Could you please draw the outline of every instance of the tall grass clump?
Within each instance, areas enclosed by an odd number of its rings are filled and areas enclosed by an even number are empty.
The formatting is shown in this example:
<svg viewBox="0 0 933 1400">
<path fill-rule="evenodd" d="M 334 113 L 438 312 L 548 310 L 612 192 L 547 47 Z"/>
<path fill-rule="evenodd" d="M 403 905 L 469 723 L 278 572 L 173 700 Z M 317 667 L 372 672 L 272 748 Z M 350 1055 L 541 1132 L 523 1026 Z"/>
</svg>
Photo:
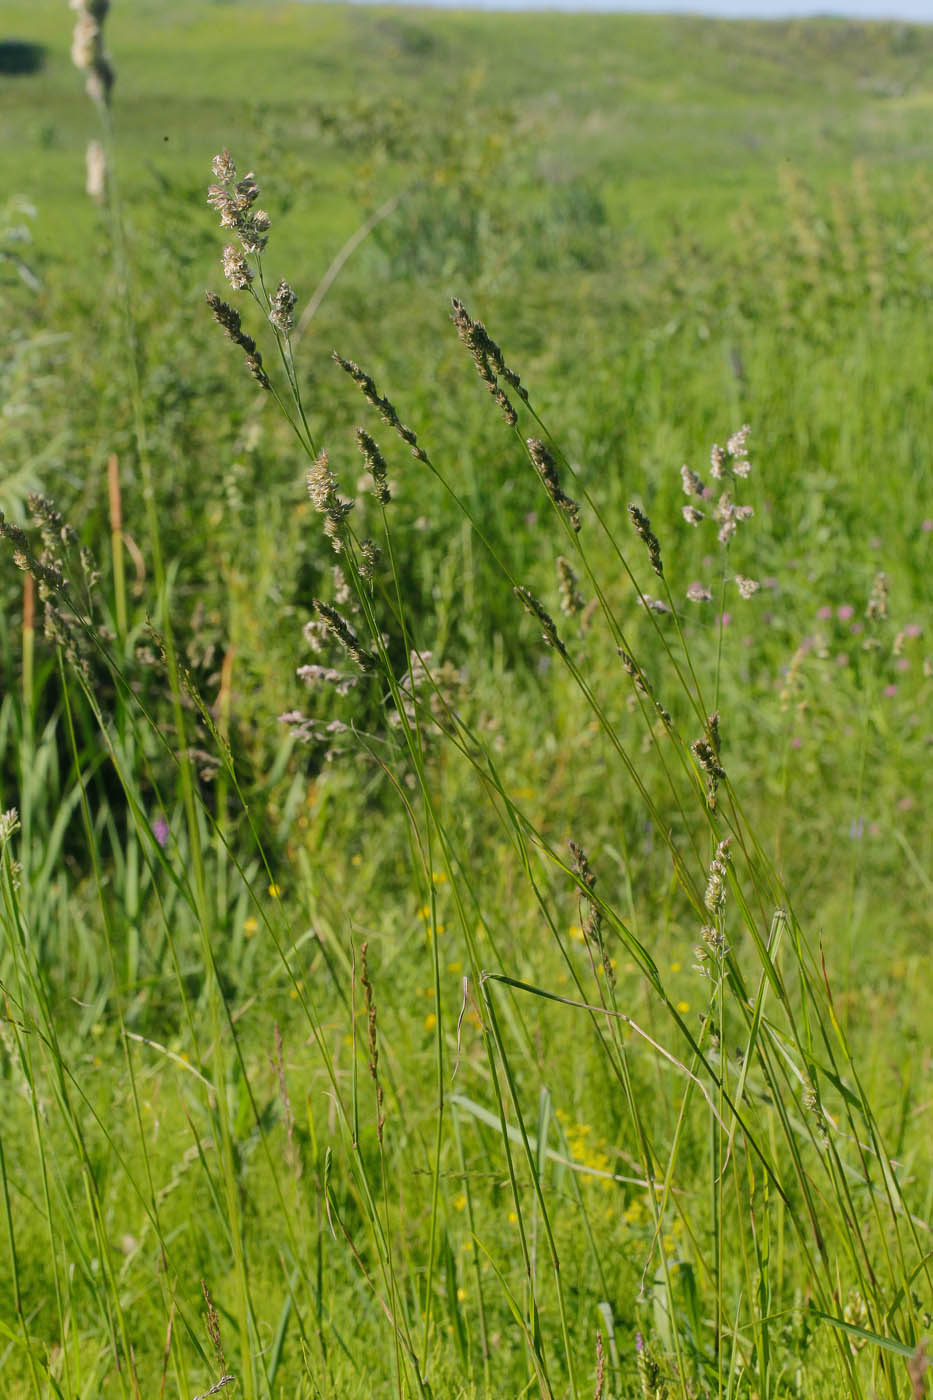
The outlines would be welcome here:
<svg viewBox="0 0 933 1400">
<path fill-rule="evenodd" d="M 219 153 L 207 197 L 225 239 L 206 303 L 231 368 L 204 410 L 210 441 L 235 417 L 237 461 L 221 472 L 226 505 L 199 541 L 170 541 L 129 240 L 118 197 L 104 3 L 79 0 L 73 52 L 103 124 L 88 157 L 88 192 L 106 214 L 116 300 L 110 355 L 128 404 L 120 450 L 105 453 L 96 553 L 82 518 L 23 477 L 0 528 L 15 574 L 15 619 L 3 622 L 0 841 L 3 1127 L 0 1131 L 0 1374 L 10 1396 L 504 1396 L 748 1400 L 923 1396 L 931 1322 L 930 1162 L 909 1067 L 897 1085 L 860 1002 L 862 869 L 828 845 L 815 815 L 832 794 L 799 737 L 820 701 L 813 666 L 835 657 L 852 756 L 854 852 L 898 681 L 922 705 L 930 667 L 898 668 L 923 635 L 880 558 L 856 602 L 820 608 L 820 632 L 796 637 L 780 551 L 819 551 L 800 504 L 791 545 L 775 536 L 775 472 L 737 373 L 716 444 L 688 423 L 692 462 L 593 471 L 539 404 L 530 375 L 459 297 L 437 310 L 437 351 L 421 383 L 386 380 L 379 322 L 363 309 L 330 361 L 302 338 L 330 285 L 304 292 L 285 277 L 256 174 Z M 217 529 L 223 576 L 193 602 L 183 566 Z M 302 486 L 286 530 L 261 467 Z M 871 313 L 884 326 L 883 259 L 869 257 Z M 812 890 L 830 888 L 836 921 L 814 919 Z M 264 433 L 259 476 L 247 490 L 242 463 Z M 902 833 L 903 866 L 923 880 L 923 857 Z M 601 389 L 595 348 L 572 372 Z M 783 660 L 762 685 L 764 644 Z M 474 398 L 491 422 L 473 433 Z"/>
</svg>

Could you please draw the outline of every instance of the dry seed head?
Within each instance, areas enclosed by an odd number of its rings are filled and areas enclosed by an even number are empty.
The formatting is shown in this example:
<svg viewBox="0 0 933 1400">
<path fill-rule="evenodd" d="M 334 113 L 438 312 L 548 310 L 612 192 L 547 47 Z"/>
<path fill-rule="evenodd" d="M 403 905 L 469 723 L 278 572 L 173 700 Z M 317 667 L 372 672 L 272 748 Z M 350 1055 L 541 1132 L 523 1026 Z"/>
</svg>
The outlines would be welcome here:
<svg viewBox="0 0 933 1400">
<path fill-rule="evenodd" d="M 577 504 L 563 492 L 560 483 L 556 464 L 552 453 L 543 442 L 534 438 L 528 438 L 527 445 L 531 459 L 552 501 L 569 516 L 571 525 L 575 532 L 579 532 L 580 528 L 579 510 Z"/>
<path fill-rule="evenodd" d="M 682 508 L 682 514 L 685 521 L 695 527 L 699 525 L 705 518 L 704 512 L 691 505 L 684 505 Z"/>
<path fill-rule="evenodd" d="M 659 542 L 651 530 L 649 520 L 637 506 L 629 503 L 628 510 L 629 515 L 636 532 L 648 549 L 650 563 L 655 573 L 659 576 L 663 576 L 663 568 Z"/>
</svg>

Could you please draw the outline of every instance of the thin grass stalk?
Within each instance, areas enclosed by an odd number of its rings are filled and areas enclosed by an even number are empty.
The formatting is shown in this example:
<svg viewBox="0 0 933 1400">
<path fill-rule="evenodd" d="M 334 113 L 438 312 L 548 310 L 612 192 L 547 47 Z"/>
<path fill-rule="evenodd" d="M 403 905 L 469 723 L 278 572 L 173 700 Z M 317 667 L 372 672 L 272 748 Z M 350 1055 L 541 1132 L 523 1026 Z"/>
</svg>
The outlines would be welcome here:
<svg viewBox="0 0 933 1400">
<path fill-rule="evenodd" d="M 466 1216 L 471 1238 L 471 1250 L 476 1296 L 484 1390 L 487 1397 L 491 1392 L 490 1348 L 486 1315 L 485 1292 L 477 1247 L 478 1243 L 471 1180 L 466 1168 L 460 1124 L 460 1115 L 454 1105 L 451 1116 L 459 1172 L 466 1201 Z"/>
<path fill-rule="evenodd" d="M 576 1400 L 578 1389 L 562 1282 L 559 1257 L 540 1180 L 540 1174 L 530 1146 L 511 1065 L 502 1040 L 491 995 L 485 979 L 481 985 L 484 1004 L 489 1015 L 491 1032 L 505 1076 L 521 1136 L 527 1164 L 533 1180 L 535 1196 L 546 1235 L 555 1285 L 562 1336 L 571 1394 Z M 534 1272 L 529 1254 L 528 1263 L 532 1285 Z"/>
<path fill-rule="evenodd" d="M 110 454 L 107 462 L 109 513 L 110 519 L 115 619 L 118 638 L 125 639 L 127 631 L 127 613 L 124 550 L 122 508 L 119 468 L 119 460 L 116 454 Z"/>
</svg>

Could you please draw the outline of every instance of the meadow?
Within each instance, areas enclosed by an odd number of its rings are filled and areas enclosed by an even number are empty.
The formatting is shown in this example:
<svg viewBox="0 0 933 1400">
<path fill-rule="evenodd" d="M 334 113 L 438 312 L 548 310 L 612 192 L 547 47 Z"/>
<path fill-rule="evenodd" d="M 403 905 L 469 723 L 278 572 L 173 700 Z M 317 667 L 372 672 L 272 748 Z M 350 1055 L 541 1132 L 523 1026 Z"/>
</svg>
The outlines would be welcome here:
<svg viewBox="0 0 933 1400">
<path fill-rule="evenodd" d="M 933 1321 L 931 670 L 933 182 L 933 28 L 820 21 L 762 24 L 643 16 L 498 14 L 236 0 L 117 0 L 97 35 L 95 1 L 5 0 L 0 44 L 0 300 L 6 332 L 0 352 L 0 1386 L 7 1397 L 206 1397 L 672 1400 L 920 1400 Z M 86 192 L 88 143 L 107 176 Z"/>
</svg>

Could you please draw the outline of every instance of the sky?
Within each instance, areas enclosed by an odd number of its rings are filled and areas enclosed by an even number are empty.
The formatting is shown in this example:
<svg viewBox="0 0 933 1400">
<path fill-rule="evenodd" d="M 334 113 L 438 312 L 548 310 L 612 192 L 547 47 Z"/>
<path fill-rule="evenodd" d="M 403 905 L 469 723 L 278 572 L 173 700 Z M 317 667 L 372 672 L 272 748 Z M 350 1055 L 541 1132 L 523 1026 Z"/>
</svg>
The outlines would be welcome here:
<svg viewBox="0 0 933 1400">
<path fill-rule="evenodd" d="M 653 0 L 574 0 L 416 0 L 417 3 L 429 3 L 446 8 L 503 9 L 559 9 L 569 11 L 641 11 L 702 14 L 726 18 L 785 18 L 820 14 L 862 19 L 897 20 L 933 23 L 933 0 Z"/>
</svg>

